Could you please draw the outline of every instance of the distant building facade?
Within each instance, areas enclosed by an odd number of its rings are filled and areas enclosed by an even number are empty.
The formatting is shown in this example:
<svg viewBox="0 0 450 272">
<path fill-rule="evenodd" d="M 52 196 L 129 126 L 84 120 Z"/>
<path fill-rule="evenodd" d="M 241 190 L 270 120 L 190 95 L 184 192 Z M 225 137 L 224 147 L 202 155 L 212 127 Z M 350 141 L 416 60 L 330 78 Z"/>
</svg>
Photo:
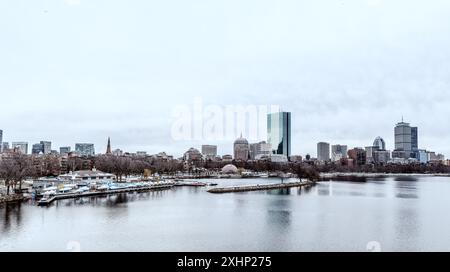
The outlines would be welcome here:
<svg viewBox="0 0 450 272">
<path fill-rule="evenodd" d="M 79 154 L 81 156 L 93 156 L 95 155 L 95 151 L 94 144 L 88 143 L 76 143 L 75 146 L 75 152 Z"/>
<path fill-rule="evenodd" d="M 217 146 L 215 145 L 202 145 L 202 155 L 207 159 L 214 159 L 217 155 Z"/>
<path fill-rule="evenodd" d="M 2 145 L 2 152 L 9 152 L 10 148 L 9 143 L 7 142 L 3 142 Z"/>
<path fill-rule="evenodd" d="M 120 149 L 116 149 L 111 153 L 115 156 L 122 156 L 124 152 Z"/>
<path fill-rule="evenodd" d="M 3 151 L 3 130 L 0 130 L 0 153 L 4 152 Z"/>
<path fill-rule="evenodd" d="M 347 153 L 348 149 L 347 145 L 332 145 L 331 148 L 331 156 L 332 161 L 336 162 L 341 160 L 347 158 Z"/>
<path fill-rule="evenodd" d="M 374 141 L 373 143 L 373 147 L 375 147 L 379 150 L 386 150 L 386 144 L 383 138 L 382 138 L 378 136 Z"/>
<path fill-rule="evenodd" d="M 420 148 L 417 152 L 417 159 L 419 163 L 423 164 L 427 164 L 429 160 L 428 156 L 428 152 L 427 151 L 422 149 L 421 151 Z"/>
<path fill-rule="evenodd" d="M 243 161 L 247 161 L 249 158 L 250 153 L 248 141 L 244 138 L 243 138 L 241 134 L 241 137 L 237 139 L 234 143 L 234 159 L 236 160 Z"/>
<path fill-rule="evenodd" d="M 302 162 L 303 159 L 302 156 L 298 155 L 293 155 L 289 157 L 289 161 L 292 162 Z"/>
<path fill-rule="evenodd" d="M 271 154 L 269 158 L 269 159 L 271 162 L 280 163 L 284 163 L 288 162 L 288 157 L 284 155 L 280 154 Z"/>
<path fill-rule="evenodd" d="M 329 161 L 330 159 L 330 144 L 325 142 L 319 142 L 317 145 L 317 158 L 318 160 L 323 162 L 325 161 Z"/>
<path fill-rule="evenodd" d="M 51 148 L 52 143 L 49 141 L 41 141 L 40 144 L 42 145 L 43 149 L 43 153 L 46 154 L 50 154 L 52 149 Z"/>
<path fill-rule="evenodd" d="M 66 155 L 70 153 L 71 151 L 71 147 L 69 146 L 65 147 L 60 147 L 60 154 L 62 155 Z"/>
<path fill-rule="evenodd" d="M 367 146 L 369 147 L 365 147 L 366 155 L 366 164 L 371 164 L 375 162 L 374 157 L 374 155 L 375 151 L 379 151 L 379 150 L 378 146 Z"/>
<path fill-rule="evenodd" d="M 39 143 L 32 145 L 32 149 L 31 153 L 34 155 L 44 154 L 44 148 L 43 144 Z"/>
<path fill-rule="evenodd" d="M 348 158 L 352 160 L 354 165 L 358 165 L 359 166 L 366 164 L 366 152 L 364 149 L 360 148 L 354 148 L 348 151 Z"/>
<path fill-rule="evenodd" d="M 272 152 L 272 145 L 264 141 L 262 141 L 262 142 L 250 144 L 250 159 L 252 160 L 256 160 L 261 157 L 264 156 L 270 156 Z"/>
<path fill-rule="evenodd" d="M 222 157 L 222 161 L 227 162 L 232 162 L 233 158 L 233 156 L 231 155 L 223 155 Z"/>
<path fill-rule="evenodd" d="M 378 164 L 386 164 L 390 161 L 391 157 L 391 155 L 390 151 L 384 150 L 375 150 L 372 155 L 373 163 Z"/>
<path fill-rule="evenodd" d="M 18 152 L 22 154 L 28 154 L 28 143 L 26 142 L 12 142 L 12 150 L 13 148 L 14 152 Z"/>
<path fill-rule="evenodd" d="M 183 159 L 186 161 L 192 162 L 193 161 L 201 161 L 203 157 L 201 153 L 197 149 L 193 148 L 191 148 L 184 154 Z"/>
</svg>

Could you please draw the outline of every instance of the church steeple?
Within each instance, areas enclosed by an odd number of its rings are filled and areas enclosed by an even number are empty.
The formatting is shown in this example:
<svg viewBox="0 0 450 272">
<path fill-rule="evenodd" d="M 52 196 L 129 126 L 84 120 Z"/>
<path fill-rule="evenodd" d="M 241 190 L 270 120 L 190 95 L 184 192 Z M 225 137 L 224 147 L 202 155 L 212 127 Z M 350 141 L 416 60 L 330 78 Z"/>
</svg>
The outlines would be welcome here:
<svg viewBox="0 0 450 272">
<path fill-rule="evenodd" d="M 106 154 L 112 154 L 111 149 L 110 137 L 108 137 L 108 141 Z"/>
</svg>

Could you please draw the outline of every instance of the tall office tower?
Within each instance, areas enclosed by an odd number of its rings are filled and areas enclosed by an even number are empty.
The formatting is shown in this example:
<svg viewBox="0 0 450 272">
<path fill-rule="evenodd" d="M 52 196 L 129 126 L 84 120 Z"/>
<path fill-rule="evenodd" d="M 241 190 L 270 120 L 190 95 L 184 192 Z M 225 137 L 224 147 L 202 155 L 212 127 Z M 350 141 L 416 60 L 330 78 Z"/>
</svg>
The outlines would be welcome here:
<svg viewBox="0 0 450 272">
<path fill-rule="evenodd" d="M 32 154 L 34 155 L 45 154 L 44 151 L 44 145 L 41 143 L 36 144 L 32 145 Z"/>
<path fill-rule="evenodd" d="M 411 148 L 413 152 L 417 151 L 418 149 L 418 127 L 411 127 Z"/>
<path fill-rule="evenodd" d="M 94 144 L 88 143 L 79 143 L 75 144 L 75 150 L 79 155 L 84 156 L 91 156 L 95 155 L 95 153 Z"/>
<path fill-rule="evenodd" d="M 336 161 L 335 162 L 340 160 L 343 158 L 347 158 L 347 149 L 348 151 L 347 145 L 332 145 L 331 148 L 332 161 Z"/>
<path fill-rule="evenodd" d="M 0 153 L 4 152 L 3 151 L 3 130 L 0 130 Z"/>
<path fill-rule="evenodd" d="M 268 114 L 267 120 L 268 142 L 271 145 L 273 154 L 283 155 L 289 157 L 291 154 L 291 112 L 278 112 L 274 113 Z"/>
<path fill-rule="evenodd" d="M 373 147 L 377 147 L 379 151 L 380 150 L 386 150 L 386 145 L 384 139 L 378 136 L 374 141 L 373 146 Z"/>
<path fill-rule="evenodd" d="M 60 147 L 60 154 L 62 155 L 66 155 L 71 152 L 71 147 L 69 146 L 65 147 Z"/>
<path fill-rule="evenodd" d="M 216 157 L 217 155 L 217 146 L 215 145 L 202 145 L 202 155 L 206 158 L 207 158 L 211 159 Z"/>
<path fill-rule="evenodd" d="M 242 133 L 240 137 L 234 143 L 234 158 L 235 160 L 246 161 L 249 159 L 249 145 L 248 141 L 244 138 L 242 137 Z"/>
<path fill-rule="evenodd" d="M 393 153 L 393 156 L 407 159 L 411 156 L 412 150 L 412 135 L 411 128 L 409 123 L 405 123 L 402 119 L 402 122 L 398 123 L 395 128 L 395 149 Z"/>
<path fill-rule="evenodd" d="M 330 143 L 320 142 L 317 145 L 317 159 L 320 161 L 329 161 L 330 159 Z"/>
<path fill-rule="evenodd" d="M 108 155 L 112 154 L 111 146 L 110 137 L 108 137 L 108 140 L 106 154 Z"/>
<path fill-rule="evenodd" d="M 43 153 L 46 154 L 50 154 L 51 152 L 51 144 L 53 144 L 49 141 L 40 141 L 40 144 L 43 145 Z"/>
<path fill-rule="evenodd" d="M 15 152 L 19 152 L 23 154 L 28 154 L 28 143 L 26 142 L 12 142 L 12 148 Z"/>
</svg>

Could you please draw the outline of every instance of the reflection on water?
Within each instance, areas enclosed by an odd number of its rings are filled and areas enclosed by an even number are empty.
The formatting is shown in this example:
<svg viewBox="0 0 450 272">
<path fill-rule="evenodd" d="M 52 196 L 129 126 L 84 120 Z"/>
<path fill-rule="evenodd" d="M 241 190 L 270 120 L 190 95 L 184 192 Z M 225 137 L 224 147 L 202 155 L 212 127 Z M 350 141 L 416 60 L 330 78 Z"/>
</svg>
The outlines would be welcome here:
<svg viewBox="0 0 450 272">
<path fill-rule="evenodd" d="M 23 204 L 21 203 L 6 203 L 8 204 L 3 204 L 0 208 L 0 212 L 2 220 L 3 221 L 1 225 L 0 234 L 1 236 L 1 233 L 11 231 L 9 230 L 17 228 L 21 225 L 22 217 L 21 208 Z"/>
<path fill-rule="evenodd" d="M 286 228 L 288 228 L 291 222 L 291 211 L 285 210 L 268 210 L 267 213 L 267 220 L 268 224 L 273 226 L 277 228 L 283 229 L 285 231 Z"/>
<path fill-rule="evenodd" d="M 205 191 L 210 188 L 180 187 L 170 190 L 140 193 L 129 193 L 99 197 L 87 197 L 57 201 L 49 207 L 37 207 L 35 203 L 11 204 L 0 206 L 0 251 L 50 251 L 65 251 L 67 241 L 80 241 L 83 249 L 94 251 L 212 251 L 306 251 L 310 250 L 329 251 L 365 251 L 368 241 L 379 241 L 385 251 L 403 250 L 408 251 L 450 251 L 450 242 L 447 231 L 450 227 L 447 209 L 450 205 L 450 184 L 445 177 L 420 177 L 411 180 L 392 178 L 367 179 L 365 183 L 336 181 L 318 183 L 315 187 L 292 188 L 231 194 L 210 194 Z M 221 186 L 271 183 L 275 180 L 213 180 Z"/>
<path fill-rule="evenodd" d="M 409 182 L 418 181 L 418 178 L 413 176 L 398 176 L 393 180 L 397 181 L 402 182 L 400 181 L 405 181 Z"/>
<path fill-rule="evenodd" d="M 291 188 L 283 188 L 281 189 L 277 189 L 269 190 L 268 189 L 267 194 L 272 195 L 290 195 L 291 193 Z"/>
<path fill-rule="evenodd" d="M 419 198 L 417 194 L 400 193 L 399 193 L 397 194 L 396 195 L 397 198 L 411 199 L 415 199 Z"/>
</svg>

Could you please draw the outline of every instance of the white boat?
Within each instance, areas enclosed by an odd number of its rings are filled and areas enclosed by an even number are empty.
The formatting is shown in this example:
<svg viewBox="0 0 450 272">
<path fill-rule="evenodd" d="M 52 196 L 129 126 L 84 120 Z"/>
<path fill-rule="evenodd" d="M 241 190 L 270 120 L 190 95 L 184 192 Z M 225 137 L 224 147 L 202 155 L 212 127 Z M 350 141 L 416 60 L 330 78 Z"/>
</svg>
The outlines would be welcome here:
<svg viewBox="0 0 450 272">
<path fill-rule="evenodd" d="M 51 195 L 56 195 L 57 192 L 54 190 L 49 190 L 51 191 L 47 191 L 42 194 L 44 197 L 53 196 Z"/>
<path fill-rule="evenodd" d="M 78 189 L 74 192 L 77 193 L 81 193 L 91 190 L 87 187 L 82 187 Z"/>
<path fill-rule="evenodd" d="M 101 191 L 105 191 L 109 189 L 109 186 L 107 185 L 104 185 L 97 187 L 97 190 Z"/>
<path fill-rule="evenodd" d="M 56 191 L 58 188 L 54 186 L 50 187 L 48 187 L 43 189 L 44 192 L 51 191 Z"/>
</svg>

